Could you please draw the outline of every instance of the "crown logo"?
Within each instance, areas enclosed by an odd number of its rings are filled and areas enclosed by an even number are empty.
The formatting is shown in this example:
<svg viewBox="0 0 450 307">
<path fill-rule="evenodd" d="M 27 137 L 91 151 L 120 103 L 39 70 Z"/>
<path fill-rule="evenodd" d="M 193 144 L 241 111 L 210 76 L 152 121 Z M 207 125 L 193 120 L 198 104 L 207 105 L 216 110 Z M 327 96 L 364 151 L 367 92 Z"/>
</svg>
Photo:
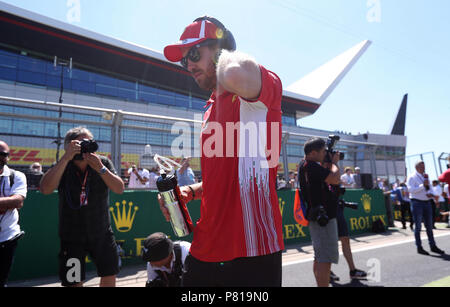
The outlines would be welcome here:
<svg viewBox="0 0 450 307">
<path fill-rule="evenodd" d="M 134 206 L 134 210 L 132 210 L 133 205 L 134 205 L 133 202 L 129 202 L 128 205 L 128 212 L 127 209 L 127 201 L 123 199 L 122 204 L 122 210 L 120 210 L 121 203 L 117 202 L 115 204 L 116 208 L 116 213 L 115 215 L 114 208 L 115 207 L 110 207 L 109 209 L 111 213 L 116 226 L 116 229 L 120 232 L 127 232 L 131 230 L 138 207 Z"/>
<path fill-rule="evenodd" d="M 364 209 L 366 213 L 370 213 L 371 211 L 371 202 L 372 198 L 367 194 L 363 194 L 361 200 L 363 204 Z"/>
<path fill-rule="evenodd" d="M 281 214 L 281 216 L 283 216 L 283 212 L 285 204 L 285 200 L 284 202 L 282 198 L 279 198 L 279 207 Z"/>
</svg>

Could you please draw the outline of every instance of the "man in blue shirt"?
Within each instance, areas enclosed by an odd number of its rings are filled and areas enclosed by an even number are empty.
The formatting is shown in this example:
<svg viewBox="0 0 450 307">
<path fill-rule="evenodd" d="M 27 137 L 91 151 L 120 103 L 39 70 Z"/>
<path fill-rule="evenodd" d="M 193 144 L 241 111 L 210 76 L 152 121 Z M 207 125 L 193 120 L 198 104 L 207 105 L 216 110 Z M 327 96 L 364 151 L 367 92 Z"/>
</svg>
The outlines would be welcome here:
<svg viewBox="0 0 450 307">
<path fill-rule="evenodd" d="M 185 159 L 184 157 L 181 163 L 181 168 L 177 170 L 176 174 L 177 176 L 179 187 L 191 185 L 195 183 L 195 175 L 191 168 L 189 163 L 191 159 L 190 157 L 186 157 Z"/>
</svg>

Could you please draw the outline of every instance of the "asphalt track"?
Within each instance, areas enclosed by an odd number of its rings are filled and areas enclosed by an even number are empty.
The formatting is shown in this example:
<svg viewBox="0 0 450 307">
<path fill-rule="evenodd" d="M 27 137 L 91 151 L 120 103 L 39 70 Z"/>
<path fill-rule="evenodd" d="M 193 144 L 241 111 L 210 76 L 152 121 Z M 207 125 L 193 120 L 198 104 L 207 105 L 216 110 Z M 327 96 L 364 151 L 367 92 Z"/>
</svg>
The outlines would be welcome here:
<svg viewBox="0 0 450 307">
<path fill-rule="evenodd" d="M 410 229 L 404 230 L 399 228 L 400 223 L 396 222 L 397 228 L 392 228 L 384 234 L 367 234 L 351 238 L 351 244 L 355 263 L 357 267 L 370 273 L 370 280 L 360 281 L 351 281 L 346 261 L 341 254 L 339 265 L 333 265 L 332 269 L 341 280 L 333 284 L 334 287 L 393 287 L 450 286 L 450 229 L 445 228 L 444 224 L 438 225 L 439 229 L 434 231 L 435 236 L 438 246 L 449 254 L 441 256 L 433 253 L 427 256 L 417 254 L 413 233 Z M 283 287 L 315 287 L 316 283 L 312 272 L 314 253 L 310 244 L 287 246 L 283 254 Z M 144 287 L 146 280 L 145 265 L 141 266 L 123 268 L 118 276 L 117 287 Z M 11 283 L 9 287 L 61 287 L 57 277 Z M 87 273 L 86 287 L 97 287 L 100 279 L 92 273 Z M 428 241 L 424 229 L 422 235 L 423 247 L 429 251 Z"/>
<path fill-rule="evenodd" d="M 429 256 L 418 255 L 414 239 L 409 235 L 402 240 L 364 247 L 359 249 L 355 249 L 353 253 L 355 264 L 358 268 L 370 273 L 370 280 L 360 281 L 352 281 L 349 276 L 349 272 L 347 264 L 341 253 L 339 264 L 332 267 L 333 272 L 340 277 L 340 281 L 332 284 L 333 287 L 419 287 L 431 284 L 428 286 L 450 286 L 450 255 L 439 255 L 431 252 Z M 315 280 L 312 272 L 313 260 L 310 258 L 291 262 L 285 262 L 283 265 L 283 287 L 312 287 L 316 286 Z M 435 231 L 435 238 L 438 246 L 449 254 L 450 254 L 450 232 L 440 233 L 440 231 Z M 425 249 L 429 252 L 428 240 L 423 239 L 422 242 Z M 356 240 L 364 240 L 364 238 L 360 238 Z M 352 239 L 352 243 L 358 242 Z"/>
</svg>

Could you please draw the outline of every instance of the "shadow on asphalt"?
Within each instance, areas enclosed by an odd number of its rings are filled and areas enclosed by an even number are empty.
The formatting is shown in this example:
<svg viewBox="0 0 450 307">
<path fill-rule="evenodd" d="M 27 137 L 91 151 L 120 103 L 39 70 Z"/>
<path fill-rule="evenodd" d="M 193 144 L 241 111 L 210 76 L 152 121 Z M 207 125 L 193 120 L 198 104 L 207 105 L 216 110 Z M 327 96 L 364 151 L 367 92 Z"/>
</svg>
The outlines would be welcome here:
<svg viewBox="0 0 450 307">
<path fill-rule="evenodd" d="M 450 261 L 450 255 L 444 254 L 442 255 L 430 255 L 431 257 L 436 258 L 440 258 L 445 261 Z"/>
<path fill-rule="evenodd" d="M 331 286 L 339 288 L 339 287 L 366 288 L 381 288 L 385 286 L 379 285 L 369 285 L 364 283 L 360 280 L 353 280 L 349 283 L 345 284 L 340 284 L 335 282 L 331 282 Z"/>
</svg>

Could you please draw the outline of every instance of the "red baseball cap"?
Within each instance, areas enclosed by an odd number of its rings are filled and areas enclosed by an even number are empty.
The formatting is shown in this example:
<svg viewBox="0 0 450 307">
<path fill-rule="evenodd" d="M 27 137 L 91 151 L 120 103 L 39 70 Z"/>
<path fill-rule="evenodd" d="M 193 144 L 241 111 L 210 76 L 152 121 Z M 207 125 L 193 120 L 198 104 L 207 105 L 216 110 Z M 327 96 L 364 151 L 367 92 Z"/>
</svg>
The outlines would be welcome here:
<svg viewBox="0 0 450 307">
<path fill-rule="evenodd" d="M 164 50 L 164 54 L 167 59 L 172 62 L 179 62 L 183 57 L 182 52 L 182 48 L 188 48 L 205 41 L 209 39 L 214 39 L 218 40 L 223 38 L 224 34 L 223 30 L 216 25 L 210 21 L 206 20 L 199 20 L 187 26 L 180 38 L 179 42 L 175 44 L 167 46 Z"/>
</svg>

